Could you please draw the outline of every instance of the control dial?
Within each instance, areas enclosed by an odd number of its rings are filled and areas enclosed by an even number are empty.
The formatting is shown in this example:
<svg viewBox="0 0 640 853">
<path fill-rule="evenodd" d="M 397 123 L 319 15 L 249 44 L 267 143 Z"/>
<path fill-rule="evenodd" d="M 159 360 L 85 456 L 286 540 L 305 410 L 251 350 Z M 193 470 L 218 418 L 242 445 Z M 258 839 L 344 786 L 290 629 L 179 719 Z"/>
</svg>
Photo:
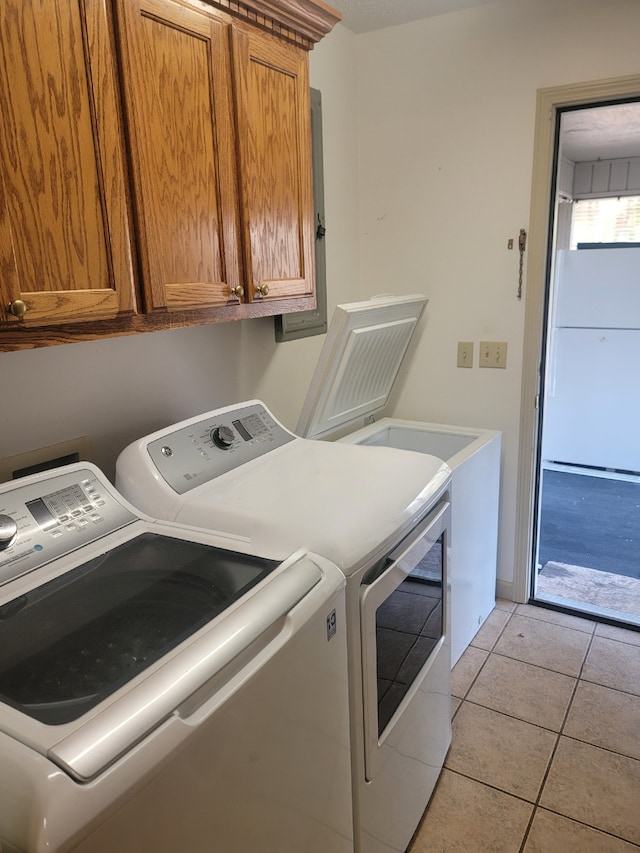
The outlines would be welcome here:
<svg viewBox="0 0 640 853">
<path fill-rule="evenodd" d="M 211 439 L 214 445 L 223 450 L 228 450 L 233 443 L 235 435 L 232 429 L 226 425 L 222 425 L 214 428 L 211 432 Z"/>
<path fill-rule="evenodd" d="M 0 552 L 10 546 L 15 538 L 17 533 L 17 525 L 15 521 L 11 516 L 4 514 L 0 514 Z"/>
</svg>

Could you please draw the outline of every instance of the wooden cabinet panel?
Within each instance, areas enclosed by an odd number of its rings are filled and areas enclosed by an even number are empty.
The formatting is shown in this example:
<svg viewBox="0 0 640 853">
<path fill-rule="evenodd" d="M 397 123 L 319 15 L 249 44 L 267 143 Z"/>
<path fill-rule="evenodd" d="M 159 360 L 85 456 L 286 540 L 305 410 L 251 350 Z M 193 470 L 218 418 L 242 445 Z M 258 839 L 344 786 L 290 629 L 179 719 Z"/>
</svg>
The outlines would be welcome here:
<svg viewBox="0 0 640 853">
<path fill-rule="evenodd" d="M 314 278 L 313 255 L 314 235 L 311 156 L 310 97 L 307 56 L 305 52 L 268 34 L 234 26 L 232 39 L 238 136 L 239 168 L 245 271 L 249 299 L 253 300 L 302 299 L 297 310 L 314 306 Z M 262 295 L 261 288 L 267 286 L 269 295 Z"/>
<path fill-rule="evenodd" d="M 307 51 L 340 17 L 321 0 L 49 0 L 0 0 L 0 351 L 122 334 L 307 310 L 315 307 L 310 112 Z"/>
<path fill-rule="evenodd" d="M 241 284 L 236 178 L 227 23 L 167 0 L 118 0 L 129 136 L 131 144 L 139 243 L 142 261 L 146 309 L 178 310 L 213 307 L 237 301 L 230 290 Z"/>
<path fill-rule="evenodd" d="M 103 4 L 95 0 L 0 0 L 0 119 L 0 321 L 31 326 L 113 317 L 136 310 L 121 128 L 117 101 L 112 28 Z M 20 322 L 6 307 L 12 302 L 17 311 L 23 301 L 27 312 Z"/>
</svg>

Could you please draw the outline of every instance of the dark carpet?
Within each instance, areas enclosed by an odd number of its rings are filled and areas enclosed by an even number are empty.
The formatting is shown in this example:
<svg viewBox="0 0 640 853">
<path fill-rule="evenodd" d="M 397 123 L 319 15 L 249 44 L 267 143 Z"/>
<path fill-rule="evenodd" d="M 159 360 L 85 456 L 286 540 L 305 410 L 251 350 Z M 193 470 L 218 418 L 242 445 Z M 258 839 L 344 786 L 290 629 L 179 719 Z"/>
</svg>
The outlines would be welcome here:
<svg viewBox="0 0 640 853">
<path fill-rule="evenodd" d="M 538 562 L 543 566 L 549 561 L 614 573 L 632 578 L 640 578 L 640 483 L 631 482 L 565 472 L 544 470 L 543 474 L 540 522 L 540 540 Z"/>
</svg>

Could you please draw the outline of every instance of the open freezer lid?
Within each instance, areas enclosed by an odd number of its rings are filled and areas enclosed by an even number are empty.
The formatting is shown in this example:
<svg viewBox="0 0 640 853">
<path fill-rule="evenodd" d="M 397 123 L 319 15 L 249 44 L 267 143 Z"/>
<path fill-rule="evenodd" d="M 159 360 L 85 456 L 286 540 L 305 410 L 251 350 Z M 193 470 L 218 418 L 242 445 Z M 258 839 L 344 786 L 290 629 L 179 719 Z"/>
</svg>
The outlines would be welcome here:
<svg viewBox="0 0 640 853">
<path fill-rule="evenodd" d="M 428 301 L 421 293 L 405 296 L 379 296 L 366 301 L 338 305 L 333 315 L 321 353 L 296 429 L 298 435 L 308 438 L 327 438 L 350 426 L 363 426 L 362 420 L 381 411 L 387 403 L 417 324 Z"/>
</svg>

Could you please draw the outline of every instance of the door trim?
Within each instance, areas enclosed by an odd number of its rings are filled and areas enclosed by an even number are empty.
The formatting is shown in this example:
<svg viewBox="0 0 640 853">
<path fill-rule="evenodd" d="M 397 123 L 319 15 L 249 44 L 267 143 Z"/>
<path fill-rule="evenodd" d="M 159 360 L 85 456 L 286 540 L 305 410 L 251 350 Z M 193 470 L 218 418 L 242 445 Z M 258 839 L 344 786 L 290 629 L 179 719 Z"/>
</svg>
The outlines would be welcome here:
<svg viewBox="0 0 640 853">
<path fill-rule="evenodd" d="M 529 228 L 529 250 L 526 271 L 526 291 L 521 390 L 518 477 L 516 496 L 516 528 L 515 532 L 513 600 L 522 603 L 529 601 L 533 547 L 533 520 L 534 498 L 533 492 L 538 461 L 538 409 L 536 399 L 539 392 L 546 288 L 549 262 L 549 236 L 556 122 L 558 109 L 583 104 L 595 104 L 635 96 L 640 97 L 640 75 L 628 76 L 537 90 L 537 96 Z"/>
</svg>

